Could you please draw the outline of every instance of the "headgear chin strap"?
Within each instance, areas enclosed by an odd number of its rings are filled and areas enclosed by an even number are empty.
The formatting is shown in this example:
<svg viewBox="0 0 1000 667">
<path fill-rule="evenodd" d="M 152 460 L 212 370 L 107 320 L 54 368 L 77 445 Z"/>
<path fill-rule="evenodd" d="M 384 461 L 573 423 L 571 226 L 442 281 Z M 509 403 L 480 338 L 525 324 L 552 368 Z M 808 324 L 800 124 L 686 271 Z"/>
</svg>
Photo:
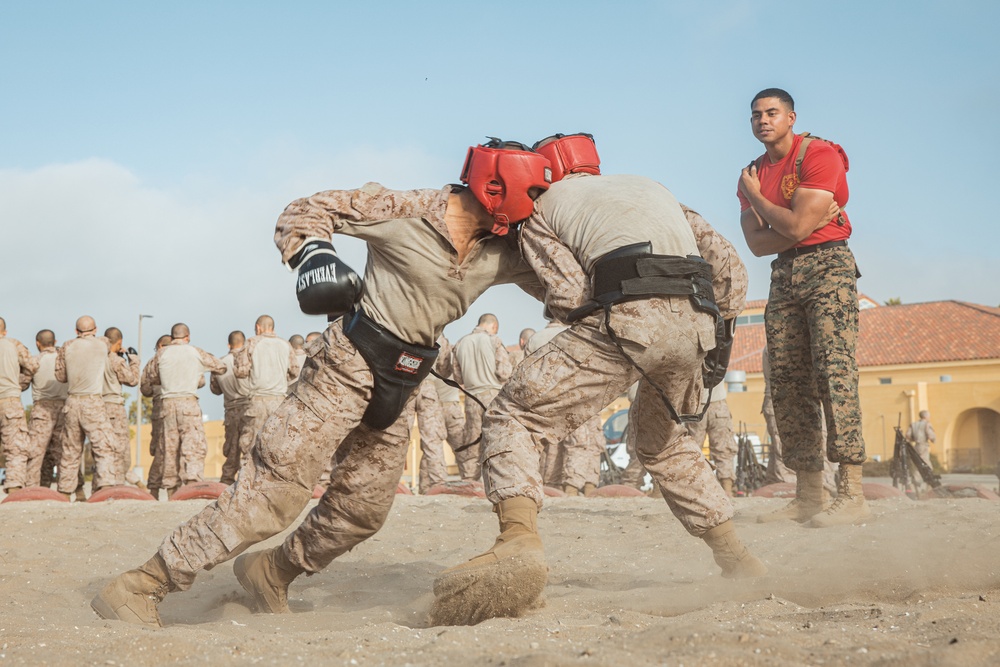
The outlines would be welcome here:
<svg viewBox="0 0 1000 667">
<path fill-rule="evenodd" d="M 515 224 L 529 217 L 532 213 L 534 204 L 531 189 L 547 190 L 552 180 L 548 159 L 519 142 L 503 141 L 493 137 L 485 144 L 469 148 L 460 180 L 467 185 L 476 198 L 494 218 L 495 223 L 491 231 L 498 236 L 506 235 L 511 224 Z"/>
<path fill-rule="evenodd" d="M 585 173 L 595 175 L 600 175 L 600 162 L 593 136 L 587 133 L 577 133 L 568 135 L 556 134 L 536 142 L 532 148 L 549 160 L 552 170 L 552 183 L 557 182 L 569 173 Z"/>
</svg>

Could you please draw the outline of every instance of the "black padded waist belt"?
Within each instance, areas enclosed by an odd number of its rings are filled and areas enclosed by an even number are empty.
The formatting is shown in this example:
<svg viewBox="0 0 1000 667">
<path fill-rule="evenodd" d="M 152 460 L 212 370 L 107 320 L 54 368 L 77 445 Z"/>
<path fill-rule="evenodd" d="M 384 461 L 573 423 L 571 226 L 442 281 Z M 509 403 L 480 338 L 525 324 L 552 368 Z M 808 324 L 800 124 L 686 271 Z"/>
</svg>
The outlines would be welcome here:
<svg viewBox="0 0 1000 667">
<path fill-rule="evenodd" d="M 711 265 L 699 256 L 684 257 L 652 254 L 650 241 L 621 247 L 601 257 L 594 265 L 592 300 L 568 314 L 567 319 L 574 322 L 598 310 L 603 310 L 605 327 L 609 337 L 623 356 L 658 393 L 671 418 L 679 424 L 700 421 L 708 409 L 710 393 L 698 414 L 679 414 L 673 406 L 663 388 L 639 366 L 623 347 L 611 324 L 611 308 L 614 304 L 657 296 L 689 296 L 695 309 L 709 313 L 715 317 L 717 346 L 710 354 L 722 349 L 720 337 L 728 331 L 715 301 Z M 716 377 L 722 378 L 716 368 L 709 373 L 703 370 L 703 379 L 717 383 Z M 728 362 L 728 348 L 726 348 L 726 362 Z"/>
<path fill-rule="evenodd" d="M 712 266 L 698 256 L 685 257 L 651 254 L 651 243 L 644 242 L 624 246 L 605 255 L 594 264 L 592 300 L 569 313 L 568 320 L 574 322 L 602 308 L 622 302 L 659 296 L 690 296 L 697 309 L 719 315 L 712 284 Z"/>
<path fill-rule="evenodd" d="M 432 348 L 406 343 L 374 322 L 360 308 L 345 320 L 343 331 L 368 364 L 373 376 L 372 397 L 361 421 L 371 428 L 383 430 L 392 425 L 402 412 L 412 392 L 429 374 L 439 352 L 438 345 Z"/>
<path fill-rule="evenodd" d="M 796 257 L 814 252 L 831 248 L 848 246 L 847 240 L 839 240 L 837 241 L 832 241 L 801 247 L 794 247 L 788 250 L 778 253 L 778 259 L 793 259 Z"/>
</svg>

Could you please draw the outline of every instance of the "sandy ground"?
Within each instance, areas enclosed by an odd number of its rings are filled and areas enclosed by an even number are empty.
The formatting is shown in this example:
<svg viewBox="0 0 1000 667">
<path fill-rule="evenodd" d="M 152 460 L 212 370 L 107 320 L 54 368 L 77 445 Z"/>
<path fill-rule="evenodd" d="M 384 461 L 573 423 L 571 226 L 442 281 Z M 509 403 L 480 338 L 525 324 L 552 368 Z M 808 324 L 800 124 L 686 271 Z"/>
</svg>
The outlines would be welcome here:
<svg viewBox="0 0 1000 667">
<path fill-rule="evenodd" d="M 736 499 L 741 534 L 772 570 L 768 576 L 748 583 L 722 580 L 704 543 L 687 535 L 660 499 L 550 499 L 539 520 L 551 570 L 544 607 L 520 619 L 496 619 L 474 627 L 427 627 L 434 574 L 489 547 L 497 524 L 487 501 L 451 496 L 417 497 L 399 496 L 384 530 L 321 573 L 292 583 L 290 616 L 253 615 L 228 562 L 201 576 L 190 592 L 172 594 L 159 606 L 166 628 L 157 632 L 99 619 L 88 606 L 91 598 L 110 577 L 149 558 L 167 531 L 206 503 L 120 501 L 101 504 L 13 503 L 0 504 L 0 665 L 313 664 L 348 665 L 496 665 L 533 667 L 547 665 L 998 665 L 1000 655 L 1000 503 L 976 499 L 916 501 L 901 498 L 873 502 L 874 518 L 865 525 L 816 530 L 793 524 L 755 524 L 752 517 L 786 501 L 760 498 Z"/>
</svg>

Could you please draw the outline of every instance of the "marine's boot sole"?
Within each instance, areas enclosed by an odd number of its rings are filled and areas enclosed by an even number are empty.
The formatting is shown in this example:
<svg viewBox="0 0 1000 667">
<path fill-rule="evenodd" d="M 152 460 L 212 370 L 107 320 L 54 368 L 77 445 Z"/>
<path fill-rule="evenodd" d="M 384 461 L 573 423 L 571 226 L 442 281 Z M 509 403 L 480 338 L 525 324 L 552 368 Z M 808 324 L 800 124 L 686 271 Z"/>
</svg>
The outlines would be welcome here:
<svg viewBox="0 0 1000 667">
<path fill-rule="evenodd" d="M 517 617 L 542 605 L 541 599 L 547 580 L 548 568 L 541 550 L 531 550 L 507 557 L 488 559 L 493 554 L 485 554 L 474 561 L 443 572 L 434 582 L 435 599 L 430 613 L 432 625 L 474 625 L 491 618 L 502 617 Z"/>
</svg>

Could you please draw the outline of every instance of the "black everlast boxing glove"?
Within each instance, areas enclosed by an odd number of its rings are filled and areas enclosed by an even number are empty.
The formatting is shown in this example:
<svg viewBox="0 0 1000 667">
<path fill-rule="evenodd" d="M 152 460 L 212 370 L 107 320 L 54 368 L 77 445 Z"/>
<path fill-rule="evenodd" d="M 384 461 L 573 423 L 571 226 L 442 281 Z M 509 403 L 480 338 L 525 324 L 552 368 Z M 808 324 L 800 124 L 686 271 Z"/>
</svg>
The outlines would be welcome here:
<svg viewBox="0 0 1000 667">
<path fill-rule="evenodd" d="M 332 319 L 348 313 L 360 300 L 363 293 L 363 281 L 352 268 L 339 259 L 332 244 L 328 241 L 317 239 L 308 239 L 288 263 L 290 268 L 298 270 L 296 293 L 302 313 L 313 315 L 326 315 Z"/>
</svg>

